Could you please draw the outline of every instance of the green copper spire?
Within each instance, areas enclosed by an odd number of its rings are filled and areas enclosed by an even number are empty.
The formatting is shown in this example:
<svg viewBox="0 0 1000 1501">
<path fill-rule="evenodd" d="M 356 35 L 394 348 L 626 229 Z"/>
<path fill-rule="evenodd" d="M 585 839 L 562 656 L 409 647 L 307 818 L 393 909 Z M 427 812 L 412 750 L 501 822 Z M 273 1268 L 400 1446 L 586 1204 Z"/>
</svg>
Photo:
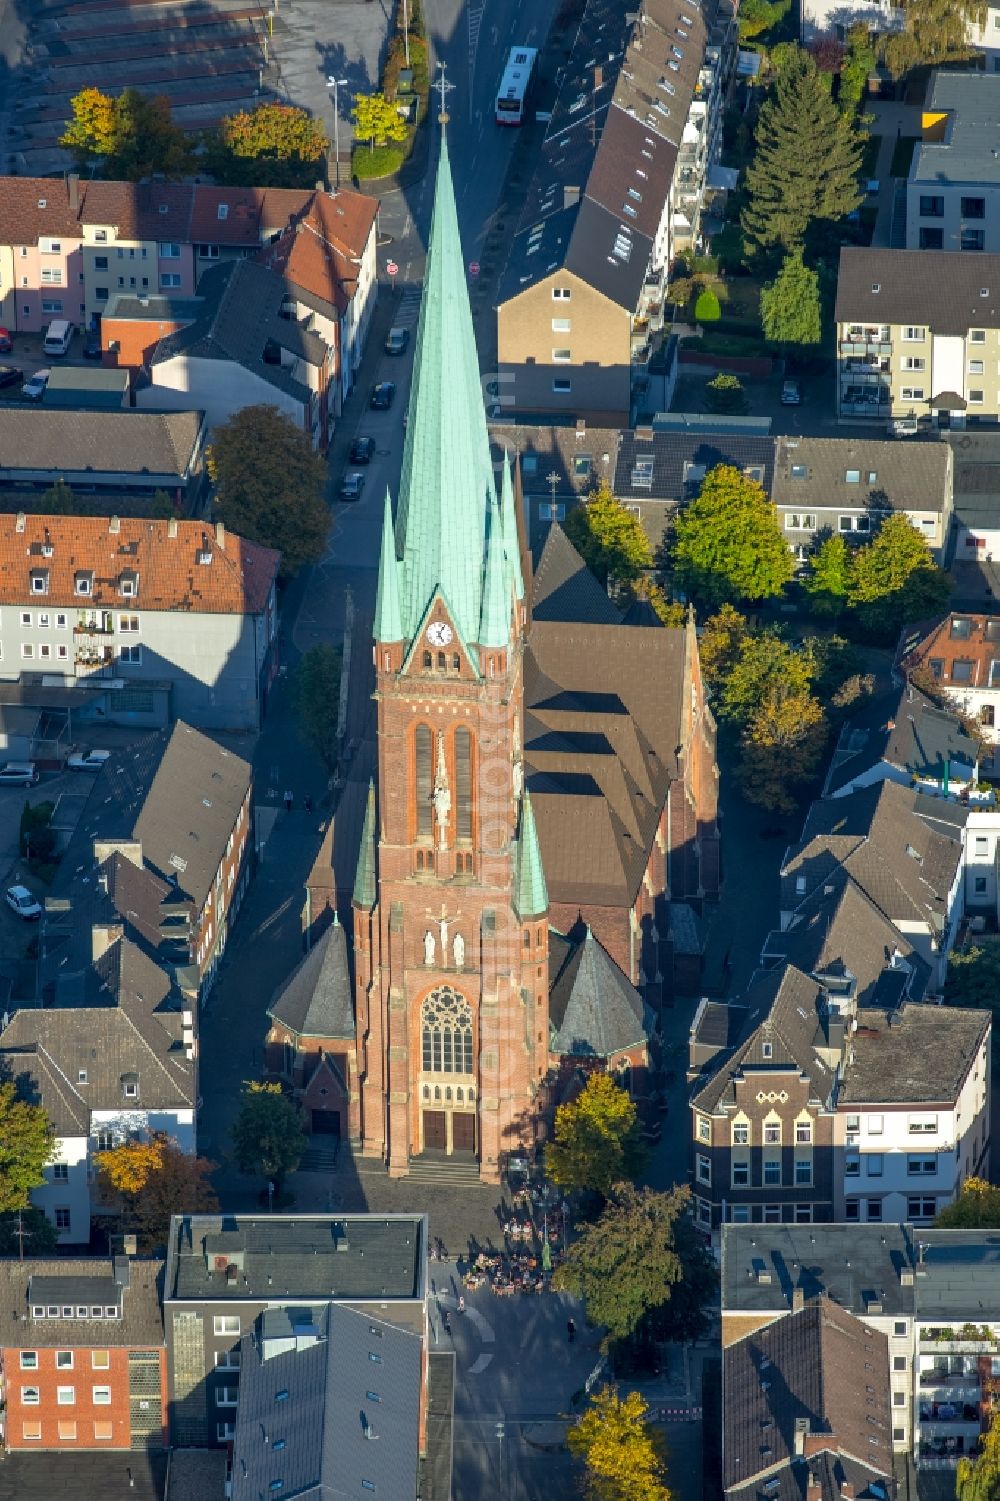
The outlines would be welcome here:
<svg viewBox="0 0 1000 1501">
<path fill-rule="evenodd" d="M 495 492 L 478 363 L 446 138 L 443 133 L 415 354 L 396 528 L 397 552 L 402 558 L 401 620 L 407 638 L 411 640 L 437 588 L 442 590 L 464 640 L 474 643 L 478 639 L 483 588 L 487 514 Z"/>
<path fill-rule="evenodd" d="M 376 899 L 376 805 L 374 781 L 370 781 L 352 899 L 357 906 L 368 908 L 374 907 Z"/>
<path fill-rule="evenodd" d="M 504 545 L 511 572 L 516 595 L 519 600 L 524 597 L 524 583 L 520 563 L 520 553 L 512 475 L 509 454 L 505 447 L 502 471 L 501 502 L 501 512 L 503 524 Z"/>
<path fill-rule="evenodd" d="M 386 489 L 380 560 L 373 633 L 377 641 L 390 643 L 404 640 L 400 609 L 399 590 L 399 565 L 396 557 L 394 532 L 390 494 Z"/>
<path fill-rule="evenodd" d="M 542 915 L 548 909 L 548 896 L 530 795 L 525 788 L 522 800 L 520 831 L 516 849 L 514 890 L 516 911 L 521 919 Z"/>
<path fill-rule="evenodd" d="M 510 640 L 511 598 L 510 578 L 504 551 L 503 527 L 499 508 L 494 500 L 490 510 L 490 522 L 483 590 L 482 615 L 477 640 L 481 646 L 497 648 L 507 646 Z"/>
</svg>

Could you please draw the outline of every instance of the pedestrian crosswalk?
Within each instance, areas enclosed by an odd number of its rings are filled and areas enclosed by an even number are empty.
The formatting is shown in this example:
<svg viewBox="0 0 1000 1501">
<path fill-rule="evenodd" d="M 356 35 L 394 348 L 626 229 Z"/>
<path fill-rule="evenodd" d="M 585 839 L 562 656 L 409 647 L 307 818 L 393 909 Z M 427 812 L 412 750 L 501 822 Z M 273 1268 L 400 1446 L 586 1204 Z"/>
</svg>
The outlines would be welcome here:
<svg viewBox="0 0 1000 1501">
<path fill-rule="evenodd" d="M 394 326 L 415 327 L 418 320 L 421 296 L 421 288 L 410 286 L 403 290 L 399 307 L 394 317 Z"/>
</svg>

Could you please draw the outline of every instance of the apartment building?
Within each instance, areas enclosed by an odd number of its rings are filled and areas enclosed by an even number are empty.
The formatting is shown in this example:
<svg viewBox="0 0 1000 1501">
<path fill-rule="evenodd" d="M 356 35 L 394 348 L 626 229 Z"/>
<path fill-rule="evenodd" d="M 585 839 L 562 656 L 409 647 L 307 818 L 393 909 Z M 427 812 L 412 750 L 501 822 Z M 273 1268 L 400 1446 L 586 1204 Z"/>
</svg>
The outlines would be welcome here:
<svg viewBox="0 0 1000 1501">
<path fill-rule="evenodd" d="M 911 681 L 871 701 L 844 725 L 832 754 L 822 796 L 840 798 L 860 788 L 887 780 L 908 784 L 933 797 L 966 796 L 973 807 L 990 797 L 977 788 L 981 750 L 979 741 L 972 738 L 955 715 L 931 702 Z"/>
<path fill-rule="evenodd" d="M 994 154 L 993 144 L 1000 126 L 1000 73 L 975 71 L 932 73 L 921 118 L 921 137 L 913 155 L 906 186 L 906 247 L 910 249 L 997 253 L 1000 249 L 1000 163 Z M 1000 21 L 1000 11 L 993 9 L 993 16 Z"/>
<path fill-rule="evenodd" d="M 908 674 L 915 672 L 925 675 L 924 681 L 930 681 L 956 714 L 975 721 L 983 738 L 993 745 L 1000 742 L 1000 616 L 952 611 L 931 625 L 916 626 L 905 633 L 899 647 L 899 666 Z"/>
<path fill-rule="evenodd" d="M 622 422 L 630 411 L 632 378 L 647 366 L 652 335 L 664 321 L 664 291 L 669 264 L 678 251 L 698 243 L 703 205 L 721 150 L 723 108 L 735 64 L 735 21 L 727 0 L 644 0 L 628 14 L 613 0 L 588 0 L 572 47 L 497 298 L 500 384 L 506 406 L 518 412 L 558 412 Z"/>
<path fill-rule="evenodd" d="M 846 248 L 841 253 L 836 304 L 838 367 L 838 415 L 851 421 L 913 415 L 937 428 L 962 428 L 971 423 L 996 423 L 1000 415 L 1000 256 L 994 254 L 964 255 L 959 252 Z"/>
<path fill-rule="evenodd" d="M 866 26 L 870 33 L 882 34 L 903 28 L 905 17 L 904 8 L 890 0 L 802 0 L 800 15 L 800 40 L 807 47 L 822 39 L 831 38 L 843 44 L 847 42 L 851 28 L 859 24 Z M 985 69 L 991 73 L 1000 72 L 1000 9 L 993 5 L 984 7 L 982 23 L 970 17 L 967 21 L 966 34 L 970 49 L 983 55 Z"/>
<path fill-rule="evenodd" d="M 946 440 L 903 443 L 898 440 L 828 438 L 795 436 L 774 439 L 775 448 L 771 494 L 788 541 L 798 561 L 804 564 L 815 548 L 817 538 L 834 532 L 854 544 L 868 542 L 888 515 L 904 514 L 927 542 L 938 562 L 943 560 L 950 534 L 953 502 L 954 455 Z"/>
<path fill-rule="evenodd" d="M 166 1369 L 160 1291 L 163 1261 L 120 1257 L 65 1260 L 50 1258 L 0 1260 L 0 1431 L 5 1451 L 59 1451 L 67 1454 L 100 1450 L 137 1451 L 162 1449 L 166 1443 Z M 72 1494 L 74 1468 L 67 1458 L 64 1484 Z"/>
<path fill-rule="evenodd" d="M 10 682 L 39 671 L 58 678 L 67 686 L 117 684 L 121 711 L 149 712 L 145 684 L 171 683 L 171 713 L 196 725 L 217 729 L 258 729 L 269 689 L 276 667 L 278 553 L 199 522 L 72 516 L 33 516 L 20 512 L 0 516 L 0 672 Z"/>
<path fill-rule="evenodd" d="M 176 1445 L 220 1445 L 233 1442 L 239 1405 L 244 1337 L 252 1333 L 261 1315 L 285 1309 L 287 1319 L 304 1319 L 308 1312 L 332 1304 L 426 1339 L 427 1217 L 420 1215 L 277 1215 L 175 1216 L 171 1222 L 164 1288 L 164 1315 L 170 1374 L 171 1441 Z M 418 1399 L 423 1422 L 424 1395 Z"/>
</svg>

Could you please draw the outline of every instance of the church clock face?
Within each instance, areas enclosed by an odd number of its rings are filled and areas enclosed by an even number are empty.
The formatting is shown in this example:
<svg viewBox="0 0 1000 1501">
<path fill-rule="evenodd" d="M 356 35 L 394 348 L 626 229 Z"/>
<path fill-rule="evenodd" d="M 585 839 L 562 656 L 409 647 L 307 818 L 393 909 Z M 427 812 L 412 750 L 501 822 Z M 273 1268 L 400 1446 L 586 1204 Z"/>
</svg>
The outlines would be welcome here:
<svg viewBox="0 0 1000 1501">
<path fill-rule="evenodd" d="M 453 635 L 451 627 L 445 621 L 435 621 L 430 624 L 426 633 L 428 642 L 435 647 L 445 647 L 452 641 Z"/>
</svg>

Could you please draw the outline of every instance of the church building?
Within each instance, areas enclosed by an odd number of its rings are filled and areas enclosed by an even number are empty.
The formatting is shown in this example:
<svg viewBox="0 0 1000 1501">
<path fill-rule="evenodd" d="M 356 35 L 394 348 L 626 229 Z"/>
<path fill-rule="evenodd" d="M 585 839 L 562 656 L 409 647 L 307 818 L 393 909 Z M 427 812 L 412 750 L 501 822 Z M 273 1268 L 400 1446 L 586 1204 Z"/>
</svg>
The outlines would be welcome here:
<svg viewBox="0 0 1000 1501">
<path fill-rule="evenodd" d="M 538 1139 L 538 1123 L 576 1068 L 609 1067 L 631 1084 L 650 1066 L 658 1008 L 673 996 L 677 972 L 696 959 L 701 917 L 718 893 L 720 874 L 714 722 L 703 698 L 694 628 L 668 629 L 643 609 L 623 617 L 557 527 L 534 570 L 524 540 L 516 465 L 493 469 L 447 146 L 442 138 L 398 502 L 385 501 L 373 642 L 377 735 L 376 775 L 368 799 L 353 894 L 353 1046 L 341 1018 L 332 1038 L 323 1094 L 342 1079 L 340 1128 L 361 1154 L 381 1159 L 395 1176 L 426 1154 L 476 1163 L 483 1180 L 498 1181 L 505 1157 Z M 269 1056 L 288 1055 L 281 1071 L 302 1090 L 325 1056 L 325 1045 L 295 1060 L 305 1032 L 308 1003 L 298 971 L 290 995 L 273 1000 Z"/>
</svg>

